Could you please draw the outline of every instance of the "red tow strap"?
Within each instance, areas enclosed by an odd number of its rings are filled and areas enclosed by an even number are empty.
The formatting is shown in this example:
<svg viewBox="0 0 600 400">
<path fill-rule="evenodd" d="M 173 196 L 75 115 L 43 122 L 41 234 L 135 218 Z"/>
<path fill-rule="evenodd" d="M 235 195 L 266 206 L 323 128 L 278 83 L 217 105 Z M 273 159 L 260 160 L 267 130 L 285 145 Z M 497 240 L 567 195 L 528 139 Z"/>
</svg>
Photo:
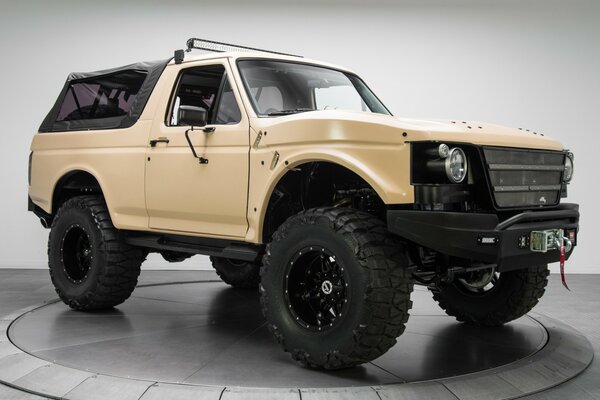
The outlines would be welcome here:
<svg viewBox="0 0 600 400">
<path fill-rule="evenodd" d="M 563 243 L 560 248 L 560 268 L 561 280 L 563 285 L 566 289 L 570 291 L 570 289 L 567 284 L 566 281 L 564 269 L 565 261 L 565 247 Z"/>
</svg>

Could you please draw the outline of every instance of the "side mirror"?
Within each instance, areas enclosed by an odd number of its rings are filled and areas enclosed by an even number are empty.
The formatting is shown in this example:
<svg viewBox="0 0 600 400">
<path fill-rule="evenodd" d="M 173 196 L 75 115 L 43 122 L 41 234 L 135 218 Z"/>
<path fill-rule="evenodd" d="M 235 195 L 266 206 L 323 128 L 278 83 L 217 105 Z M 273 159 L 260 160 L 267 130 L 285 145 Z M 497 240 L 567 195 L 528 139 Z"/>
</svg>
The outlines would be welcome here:
<svg viewBox="0 0 600 400">
<path fill-rule="evenodd" d="M 178 110 L 178 125 L 187 125 L 197 127 L 202 127 L 207 124 L 208 114 L 207 110 L 201 107 L 192 106 L 186 105 L 181 105 Z"/>
</svg>

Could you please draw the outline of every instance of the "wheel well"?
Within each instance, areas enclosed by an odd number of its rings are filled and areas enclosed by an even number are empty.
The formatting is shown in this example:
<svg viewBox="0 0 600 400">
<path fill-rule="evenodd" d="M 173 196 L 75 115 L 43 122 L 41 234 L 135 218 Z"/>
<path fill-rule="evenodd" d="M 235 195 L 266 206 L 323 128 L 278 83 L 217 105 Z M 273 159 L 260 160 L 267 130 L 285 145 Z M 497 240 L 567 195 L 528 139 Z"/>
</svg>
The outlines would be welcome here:
<svg viewBox="0 0 600 400">
<path fill-rule="evenodd" d="M 296 167 L 287 172 L 276 185 L 270 197 L 263 226 L 263 242 L 269 242 L 272 235 L 279 226 L 289 217 L 303 210 L 316 207 L 327 206 L 353 208 L 368 212 L 385 220 L 385 205 L 374 189 L 362 178 L 354 172 L 340 165 L 330 162 L 319 161 L 306 163 Z"/>
<path fill-rule="evenodd" d="M 52 200 L 52 215 L 55 215 L 56 211 L 61 207 L 64 202 L 70 198 L 80 195 L 87 194 L 102 194 L 101 188 L 96 178 L 91 174 L 85 171 L 78 170 L 69 172 L 59 179 L 55 187 Z"/>
</svg>

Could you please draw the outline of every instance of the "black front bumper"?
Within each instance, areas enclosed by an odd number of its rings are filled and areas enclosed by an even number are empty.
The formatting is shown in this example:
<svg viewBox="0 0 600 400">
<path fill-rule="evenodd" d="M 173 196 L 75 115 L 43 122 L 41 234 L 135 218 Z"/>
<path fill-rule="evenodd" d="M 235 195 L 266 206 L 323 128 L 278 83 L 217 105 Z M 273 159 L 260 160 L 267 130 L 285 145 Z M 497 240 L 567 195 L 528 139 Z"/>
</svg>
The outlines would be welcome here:
<svg viewBox="0 0 600 400">
<path fill-rule="evenodd" d="M 577 204 L 562 204 L 550 210 L 527 211 L 501 221 L 496 214 L 434 211 L 388 210 L 387 215 L 388 230 L 414 243 L 448 255 L 488 263 L 498 264 L 498 271 L 513 270 L 533 265 L 559 261 L 560 255 L 558 250 L 551 250 L 545 253 L 535 252 L 519 246 L 521 238 L 528 235 L 532 231 L 551 229 L 563 229 L 569 232 L 574 232 L 573 249 L 577 242 L 577 236 L 579 213 Z M 572 250 L 566 254 L 567 260 L 572 253 Z"/>
</svg>

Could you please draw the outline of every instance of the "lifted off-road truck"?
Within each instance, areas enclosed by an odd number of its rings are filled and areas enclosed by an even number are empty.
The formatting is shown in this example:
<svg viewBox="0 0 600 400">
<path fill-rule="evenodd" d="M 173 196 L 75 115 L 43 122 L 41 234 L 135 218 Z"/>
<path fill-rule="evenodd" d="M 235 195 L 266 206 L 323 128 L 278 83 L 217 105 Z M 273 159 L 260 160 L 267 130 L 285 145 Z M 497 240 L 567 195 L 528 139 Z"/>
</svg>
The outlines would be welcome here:
<svg viewBox="0 0 600 400">
<path fill-rule="evenodd" d="M 573 155 L 554 139 L 532 132 L 471 121 L 426 121 L 395 118 L 360 78 L 347 69 L 290 55 L 190 38 L 187 51 L 177 50 L 170 60 L 134 64 L 101 72 L 71 74 L 30 146 L 29 207 L 50 230 L 48 248 L 50 276 L 60 298 L 74 310 L 110 309 L 126 300 L 134 290 L 141 265 L 149 252 L 157 252 L 173 263 L 197 254 L 209 255 L 222 280 L 237 288 L 258 288 L 268 326 L 283 349 L 304 366 L 332 369 L 348 367 L 376 359 L 394 345 L 408 319 L 414 282 L 427 286 L 440 306 L 459 321 L 478 326 L 498 326 L 527 314 L 545 292 L 549 263 L 568 259 L 577 243 L 578 205 L 561 203 L 573 174 Z M 210 50 L 192 56 L 190 49 Z"/>
</svg>

